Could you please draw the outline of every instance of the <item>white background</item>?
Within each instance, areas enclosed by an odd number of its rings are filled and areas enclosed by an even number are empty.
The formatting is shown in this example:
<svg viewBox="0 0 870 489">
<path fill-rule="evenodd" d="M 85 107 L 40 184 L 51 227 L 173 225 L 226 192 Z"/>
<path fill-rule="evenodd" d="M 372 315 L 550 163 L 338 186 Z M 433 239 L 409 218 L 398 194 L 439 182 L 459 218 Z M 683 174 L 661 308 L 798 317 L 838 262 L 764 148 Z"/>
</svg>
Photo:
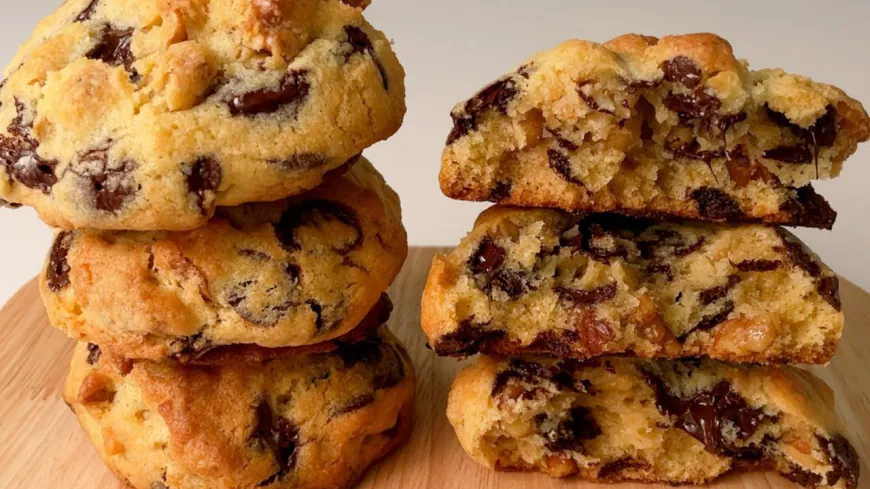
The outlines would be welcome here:
<svg viewBox="0 0 870 489">
<path fill-rule="evenodd" d="M 413 245 L 454 245 L 470 228 L 475 216 L 485 205 L 450 201 L 441 195 L 437 183 L 441 149 L 450 127 L 449 108 L 533 53 L 573 37 L 602 42 L 621 33 L 637 32 L 655 35 L 704 31 L 716 32 L 731 41 L 738 57 L 749 59 L 754 67 L 779 67 L 839 86 L 870 106 L 870 2 L 865 0 L 817 1 L 746 0 L 694 1 L 482 0 L 373 0 L 366 17 L 395 41 L 395 48 L 407 71 L 408 111 L 404 126 L 394 138 L 366 152 L 403 198 L 405 222 Z M 866 288 L 870 288 L 870 228 L 869 224 L 870 149 L 864 147 L 849 161 L 839 180 L 818 183 L 816 187 L 840 214 L 833 233 L 799 229 L 797 233 L 837 271 Z M 40 269 L 51 234 L 29 209 L 0 210 L 0 304 Z M 0 0 L 0 64 L 6 65 L 18 45 L 26 39 L 37 20 L 55 8 L 59 0 Z"/>
</svg>

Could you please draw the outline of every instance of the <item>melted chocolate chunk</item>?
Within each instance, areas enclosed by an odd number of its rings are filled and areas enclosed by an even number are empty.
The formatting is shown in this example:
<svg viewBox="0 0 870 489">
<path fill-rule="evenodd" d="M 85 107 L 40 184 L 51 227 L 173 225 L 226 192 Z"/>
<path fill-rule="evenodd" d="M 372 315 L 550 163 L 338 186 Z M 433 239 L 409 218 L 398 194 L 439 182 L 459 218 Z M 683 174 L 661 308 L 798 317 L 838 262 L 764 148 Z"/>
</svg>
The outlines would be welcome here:
<svg viewBox="0 0 870 489">
<path fill-rule="evenodd" d="M 726 297 L 731 289 L 738 284 L 741 280 L 738 275 L 732 275 L 727 278 L 726 284 L 703 290 L 699 293 L 699 301 L 704 305 L 708 305 Z"/>
<path fill-rule="evenodd" d="M 816 488 L 822 483 L 822 477 L 806 470 L 794 464 L 790 464 L 790 470 L 781 472 L 781 473 L 785 478 L 797 484 L 807 488 Z"/>
<path fill-rule="evenodd" d="M 88 354 L 87 359 L 87 363 L 92 366 L 97 364 L 101 356 L 101 348 L 97 345 L 92 343 L 88 343 L 87 346 Z"/>
<path fill-rule="evenodd" d="M 726 320 L 733 311 L 734 309 L 734 303 L 729 300 L 716 312 L 705 316 L 693 327 L 686 331 L 678 337 L 679 342 L 683 342 L 687 339 L 689 335 L 697 331 L 705 331 L 713 328 Z"/>
<path fill-rule="evenodd" d="M 244 320 L 263 327 L 272 327 L 282 320 L 290 309 L 297 305 L 289 295 L 294 290 L 297 284 L 292 282 L 291 278 L 287 276 L 287 284 L 281 284 L 264 283 L 257 279 L 248 280 L 232 284 L 224 293 L 224 301 L 238 313 Z"/>
<path fill-rule="evenodd" d="M 445 144 L 450 145 L 458 139 L 477 129 L 478 118 L 486 111 L 493 108 L 503 114 L 507 113 L 507 105 L 518 93 L 514 80 L 510 78 L 504 78 L 493 83 L 483 89 L 465 103 L 464 111 L 451 113 L 454 125 Z"/>
<path fill-rule="evenodd" d="M 836 219 L 837 214 L 823 197 L 817 194 L 809 184 L 796 190 L 796 194 L 784 202 L 781 207 L 782 211 L 788 214 L 791 218 L 790 224 L 831 230 Z"/>
<path fill-rule="evenodd" d="M 793 265 L 805 271 L 812 277 L 817 278 L 822 274 L 822 268 L 815 258 L 811 256 L 804 246 L 788 233 L 780 228 L 774 228 L 780 237 L 787 256 Z"/>
<path fill-rule="evenodd" d="M 3 199 L 0 199 L 0 208 L 4 208 L 15 209 L 20 208 L 22 205 L 18 203 L 14 203 L 7 201 Z"/>
<path fill-rule="evenodd" d="M 277 88 L 273 89 L 263 89 L 233 96 L 226 102 L 232 116 L 244 115 L 248 116 L 273 113 L 284 107 L 289 108 L 294 114 L 307 97 L 310 90 L 310 84 L 307 70 L 292 70 L 284 75 Z"/>
<path fill-rule="evenodd" d="M 363 30 L 358 27 L 350 25 L 345 25 L 344 30 L 347 36 L 347 41 L 351 46 L 352 49 L 351 54 L 357 53 L 360 54 L 368 54 L 375 63 L 382 79 L 383 87 L 386 91 L 389 89 L 387 76 L 385 68 L 375 55 L 373 46 L 369 37 Z"/>
<path fill-rule="evenodd" d="M 474 318 L 472 317 L 462 321 L 456 330 L 442 336 L 433 346 L 434 351 L 439 355 L 443 356 L 464 357 L 477 353 L 479 349 L 484 348 L 483 345 L 491 341 L 496 341 L 504 337 L 505 331 L 489 330 L 485 329 L 489 324 L 478 324 L 474 322 Z"/>
<path fill-rule="evenodd" d="M 693 243 L 686 243 L 686 236 L 669 229 L 656 229 L 654 232 L 654 239 L 645 238 L 637 242 L 642 257 L 659 261 L 665 261 L 673 257 L 682 257 L 698 251 L 703 247 L 707 239 L 703 236 L 699 236 Z"/>
<path fill-rule="evenodd" d="M 753 271 L 762 272 L 772 271 L 778 269 L 781 265 L 781 261 L 777 260 L 755 259 L 751 260 L 745 260 L 733 265 L 741 272 L 749 272 Z"/>
<path fill-rule="evenodd" d="M 561 389 L 567 389 L 577 392 L 576 387 L 572 376 L 558 366 L 552 367 L 543 365 L 539 363 L 515 358 L 511 360 L 507 368 L 498 373 L 494 381 L 491 396 L 496 397 L 505 392 L 509 383 L 515 382 L 524 383 L 534 387 L 539 387 L 543 382 L 548 381 L 554 382 Z M 527 391 L 521 395 L 525 398 L 530 398 L 535 396 Z"/>
<path fill-rule="evenodd" d="M 723 430 L 728 430 L 732 427 L 736 429 L 736 437 L 740 440 L 747 440 L 757 431 L 760 424 L 770 418 L 760 409 L 750 408 L 743 397 L 732 390 L 730 382 L 722 381 L 709 390 L 700 392 L 689 398 L 681 398 L 673 394 L 661 378 L 649 372 L 641 371 L 647 383 L 655 393 L 657 410 L 662 414 L 670 417 L 675 427 L 682 429 L 705 445 L 706 450 L 712 453 L 728 455 L 736 450 L 734 444 L 724 436 Z"/>
<path fill-rule="evenodd" d="M 651 468 L 650 464 L 643 460 L 630 457 L 625 457 L 606 464 L 599 470 L 597 478 L 602 479 L 610 479 L 624 471 L 631 470 L 643 470 Z"/>
<path fill-rule="evenodd" d="M 344 255 L 360 247 L 364 239 L 364 235 L 358 218 L 354 210 L 340 203 L 327 200 L 308 200 L 292 206 L 285 210 L 280 219 L 274 226 L 276 236 L 283 246 L 289 250 L 293 251 L 302 249 L 296 237 L 297 229 L 303 226 L 317 226 L 321 221 L 336 220 L 353 230 L 353 238 L 337 244 L 332 247 L 335 252 Z"/>
<path fill-rule="evenodd" d="M 690 123 L 694 120 L 700 119 L 705 126 L 709 126 L 711 123 L 706 121 L 715 116 L 715 111 L 721 107 L 721 100 L 708 94 L 702 90 L 697 90 L 690 94 L 681 94 L 669 93 L 663 100 L 663 104 L 670 110 L 677 113 L 680 120 L 684 125 Z"/>
<path fill-rule="evenodd" d="M 210 339 L 204 338 L 202 332 L 187 336 L 176 338 L 171 341 L 168 346 L 169 350 L 169 357 L 181 362 L 187 362 L 198 359 L 212 348 L 212 343 Z"/>
<path fill-rule="evenodd" d="M 59 292 L 70 284 L 69 274 L 70 268 L 67 258 L 72 243 L 73 235 L 71 231 L 63 231 L 58 234 L 55 239 L 50 252 L 46 273 L 46 280 L 48 288 L 53 292 Z"/>
<path fill-rule="evenodd" d="M 499 246 L 489 237 L 485 237 L 480 243 L 476 251 L 469 259 L 467 265 L 473 274 L 489 273 L 501 266 L 505 258 L 505 250 Z"/>
<path fill-rule="evenodd" d="M 775 160 L 791 164 L 809 164 L 813 162 L 814 158 L 813 153 L 807 145 L 796 145 L 794 146 L 781 146 L 765 151 L 763 155 L 766 158 Z"/>
<path fill-rule="evenodd" d="M 794 123 L 783 113 L 776 111 L 765 105 L 769 119 L 777 125 L 789 129 L 797 136 L 808 144 L 811 144 L 817 147 L 830 147 L 835 143 L 837 134 L 837 110 L 831 105 L 827 106 L 825 114 L 820 117 L 808 128 L 804 128 Z"/>
<path fill-rule="evenodd" d="M 653 264 L 646 267 L 645 273 L 652 274 L 664 274 L 669 282 L 673 281 L 674 277 L 672 269 L 670 265 L 665 264 Z"/>
<path fill-rule="evenodd" d="M 205 200 L 206 192 L 215 192 L 220 185 L 222 177 L 222 172 L 220 164 L 212 158 L 208 157 L 200 157 L 191 165 L 187 168 L 185 172 L 188 190 L 196 196 L 197 205 L 203 214 L 206 215 Z"/>
<path fill-rule="evenodd" d="M 511 196 L 512 186 L 511 182 L 497 182 L 491 191 L 487 200 L 497 203 L 507 199 Z"/>
<path fill-rule="evenodd" d="M 817 286 L 817 291 L 821 297 L 825 299 L 828 303 L 838 311 L 842 311 L 842 303 L 839 294 L 839 282 L 838 277 L 834 276 L 826 277 L 818 281 Z"/>
<path fill-rule="evenodd" d="M 573 176 L 570 159 L 565 155 L 558 151 L 550 148 L 547 152 L 549 166 L 552 169 L 564 179 L 570 183 L 577 185 L 584 186 L 583 182 L 577 178 Z"/>
<path fill-rule="evenodd" d="M 578 289 L 559 287 L 555 289 L 562 300 L 570 302 L 576 305 L 584 304 L 587 305 L 595 304 L 613 299 L 616 295 L 617 289 L 616 283 L 609 283 L 609 284 L 591 289 Z"/>
<path fill-rule="evenodd" d="M 380 362 L 383 354 L 382 350 L 383 340 L 379 337 L 370 337 L 358 342 L 352 343 L 337 342 L 335 354 L 339 356 L 344 364 L 345 368 L 351 368 L 358 364 L 370 366 Z"/>
<path fill-rule="evenodd" d="M 571 451 L 583 454 L 587 453 L 582 441 L 594 439 L 599 436 L 602 432 L 600 427 L 588 409 L 582 406 L 575 406 L 569 411 L 564 419 L 559 420 L 555 427 L 551 427 L 553 423 L 547 418 L 546 414 L 536 419 L 539 433 L 544 437 L 547 449 L 554 452 L 561 451 Z"/>
<path fill-rule="evenodd" d="M 670 82 L 682 84 L 688 88 L 692 89 L 698 86 L 701 82 L 701 71 L 695 62 L 690 58 L 683 56 L 678 56 L 662 63 L 661 68 L 664 73 L 664 79 Z"/>
<path fill-rule="evenodd" d="M 135 60 L 131 50 L 131 44 L 134 28 L 120 29 L 110 25 L 105 25 L 101 34 L 101 38 L 95 47 L 90 50 L 86 55 L 88 59 L 99 60 L 111 66 L 123 66 L 130 75 L 130 79 L 135 83 L 139 79 L 139 75 L 133 66 Z"/>
<path fill-rule="evenodd" d="M 702 187 L 691 192 L 691 198 L 697 202 L 698 206 L 698 211 L 701 217 L 719 221 L 743 220 L 746 217 L 739 204 L 736 200 L 722 190 L 710 187 Z"/>
<path fill-rule="evenodd" d="M 847 439 L 841 435 L 837 434 L 833 439 L 828 439 L 817 435 L 818 442 L 828 455 L 833 469 L 827 473 L 826 478 L 827 484 L 832 486 L 838 483 L 841 479 L 845 479 L 845 488 L 852 489 L 856 488 L 860 471 L 860 462 L 857 453 Z"/>
<path fill-rule="evenodd" d="M 91 0 L 87 6 L 74 18 L 75 22 L 83 22 L 90 19 L 97 7 L 100 0 Z"/>
<path fill-rule="evenodd" d="M 391 345 L 385 343 L 384 348 L 390 354 L 386 355 L 382 355 L 382 360 L 376 368 L 376 373 L 372 380 L 372 386 L 376 391 L 380 390 L 391 389 L 400 383 L 406 376 L 401 354 Z"/>
<path fill-rule="evenodd" d="M 325 155 L 314 153 L 300 153 L 281 160 L 270 160 L 271 163 L 286 171 L 305 171 L 323 167 L 329 160 Z"/>
<path fill-rule="evenodd" d="M 17 114 L 8 127 L 9 136 L 0 135 L 0 162 L 12 178 L 26 187 L 40 191 L 46 195 L 50 194 L 52 186 L 58 181 L 54 171 L 58 163 L 54 160 L 45 160 L 37 154 L 39 143 L 31 134 L 32 122 L 24 123 L 25 111 L 24 105 L 16 99 L 15 103 Z"/>
<path fill-rule="evenodd" d="M 255 408 L 255 417 L 257 424 L 249 439 L 256 443 L 264 443 L 273 454 L 278 470 L 272 475 L 258 485 L 262 486 L 268 485 L 282 479 L 295 468 L 297 461 L 297 448 L 299 444 L 299 428 L 289 419 L 282 417 L 276 417 L 266 400 L 261 400 Z"/>
</svg>

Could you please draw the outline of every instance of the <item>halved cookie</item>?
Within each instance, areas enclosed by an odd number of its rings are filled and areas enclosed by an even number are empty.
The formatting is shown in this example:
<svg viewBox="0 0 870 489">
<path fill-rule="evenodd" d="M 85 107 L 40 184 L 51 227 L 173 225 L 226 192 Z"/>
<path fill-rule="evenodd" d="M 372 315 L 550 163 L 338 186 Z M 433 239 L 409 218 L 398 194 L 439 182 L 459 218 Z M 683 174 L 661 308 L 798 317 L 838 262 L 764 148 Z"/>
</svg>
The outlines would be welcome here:
<svg viewBox="0 0 870 489">
<path fill-rule="evenodd" d="M 444 355 L 464 356 L 478 352 L 496 355 L 537 354 L 583 359 L 602 355 L 627 353 L 643 357 L 675 357 L 707 356 L 726 361 L 770 363 L 825 363 L 831 359 L 841 335 L 844 321 L 838 291 L 838 277 L 793 236 L 783 229 L 754 224 L 664 223 L 609 214 L 579 216 L 556 210 L 496 206 L 482 213 L 472 231 L 452 253 L 435 256 L 422 301 L 422 326 L 435 352 Z"/>
</svg>

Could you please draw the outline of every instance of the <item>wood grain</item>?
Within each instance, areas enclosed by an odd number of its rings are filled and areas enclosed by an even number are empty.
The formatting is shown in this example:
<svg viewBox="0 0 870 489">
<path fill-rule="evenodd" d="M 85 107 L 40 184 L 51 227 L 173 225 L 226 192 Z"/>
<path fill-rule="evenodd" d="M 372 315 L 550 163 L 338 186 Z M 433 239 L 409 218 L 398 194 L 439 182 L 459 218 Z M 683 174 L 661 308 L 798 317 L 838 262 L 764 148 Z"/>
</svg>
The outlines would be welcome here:
<svg viewBox="0 0 870 489">
<path fill-rule="evenodd" d="M 0 323 L 5 330 L 0 350 L 0 489 L 119 489 L 123 487 L 104 467 L 70 412 L 61 400 L 61 390 L 73 342 L 49 326 L 34 281 L 25 286 L 0 311 Z M 411 351 L 419 377 L 416 424 L 411 443 L 371 470 L 359 487 L 363 489 L 458 489 L 527 488 L 531 489 L 584 488 L 593 485 L 575 480 L 561 481 L 534 474 L 494 473 L 480 467 L 462 452 L 444 413 L 447 392 L 455 374 L 462 364 L 453 360 L 438 358 L 425 348 L 425 339 L 419 327 L 419 301 L 434 248 L 412 249 L 406 267 L 390 291 L 397 308 L 390 325 Z M 829 367 L 812 369 L 833 387 L 837 396 L 837 408 L 849 430 L 850 439 L 864 461 L 870 459 L 870 384 L 867 373 L 870 362 L 870 295 L 847 281 L 841 280 L 841 293 L 847 319 L 847 327 L 837 355 Z M 773 473 L 730 475 L 712 486 L 719 488 L 784 489 L 797 487 Z M 863 480 L 859 487 L 870 488 L 870 474 L 862 461 Z M 618 484 L 618 488 L 659 488 L 651 485 Z"/>
</svg>

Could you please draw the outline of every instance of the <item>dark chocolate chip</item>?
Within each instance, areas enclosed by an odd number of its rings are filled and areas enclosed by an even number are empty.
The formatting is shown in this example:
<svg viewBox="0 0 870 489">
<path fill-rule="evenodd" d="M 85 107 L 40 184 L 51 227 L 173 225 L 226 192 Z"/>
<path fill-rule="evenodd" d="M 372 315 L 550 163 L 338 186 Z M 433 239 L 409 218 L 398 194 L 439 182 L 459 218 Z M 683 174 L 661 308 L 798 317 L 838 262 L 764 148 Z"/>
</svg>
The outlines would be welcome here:
<svg viewBox="0 0 870 489">
<path fill-rule="evenodd" d="M 466 102 L 462 111 L 457 111 L 451 114 L 454 125 L 448 137 L 446 145 L 450 145 L 458 139 L 477 129 L 478 118 L 486 111 L 493 108 L 503 114 L 507 113 L 507 105 L 518 93 L 514 80 L 510 78 L 504 78 L 487 86 Z"/>
<path fill-rule="evenodd" d="M 345 25 L 344 30 L 348 40 L 347 41 L 351 46 L 352 50 L 351 54 L 355 53 L 362 54 L 368 54 L 375 63 L 382 79 L 383 87 L 386 91 L 389 89 L 387 76 L 385 68 L 375 55 L 373 46 L 369 37 L 363 30 L 358 27 L 350 25 Z"/>
<path fill-rule="evenodd" d="M 305 201 L 287 208 L 282 215 L 278 223 L 274 225 L 276 236 L 285 248 L 292 251 L 301 249 L 297 234 L 299 228 L 306 226 L 319 226 L 323 221 L 335 220 L 352 229 L 353 236 L 349 239 L 341 240 L 332 247 L 335 252 L 344 255 L 356 249 L 362 245 L 364 238 L 363 232 L 356 213 L 350 208 L 340 203 L 319 199 Z"/>
<path fill-rule="evenodd" d="M 676 112 L 681 122 L 685 124 L 697 119 L 704 121 L 714 116 L 716 111 L 721 107 L 721 100 L 708 94 L 702 90 L 697 90 L 690 94 L 681 94 L 669 93 L 663 100 L 663 104 L 671 111 Z M 705 126 L 709 126 L 710 122 L 702 122 Z"/>
<path fill-rule="evenodd" d="M 105 25 L 101 32 L 101 37 L 99 41 L 86 55 L 87 58 L 101 61 L 112 66 L 122 66 L 129 72 L 131 81 L 135 82 L 139 80 L 139 75 L 133 67 L 134 59 L 131 49 L 131 44 L 134 28 L 121 29 L 110 25 Z"/>
<path fill-rule="evenodd" d="M 138 166 L 130 160 L 110 161 L 109 152 L 112 144 L 110 140 L 103 147 L 91 150 L 78 155 L 77 159 L 71 167 L 70 171 L 82 178 L 85 190 L 96 209 L 112 213 L 120 211 L 134 196 L 140 188 L 131 177 Z"/>
<path fill-rule="evenodd" d="M 576 305 L 585 304 L 595 304 L 613 299 L 616 295 L 617 289 L 616 283 L 610 283 L 606 285 L 590 289 L 577 289 L 561 287 L 556 287 L 555 290 L 559 295 L 561 299 L 572 303 Z"/>
<path fill-rule="evenodd" d="M 404 379 L 406 374 L 401 354 L 390 344 L 384 344 L 385 354 L 382 355 L 381 360 L 377 366 L 375 375 L 372 380 L 372 386 L 376 391 L 381 390 L 390 389 L 401 383 Z"/>
<path fill-rule="evenodd" d="M 14 203 L 7 201 L 3 199 L 0 199 L 0 208 L 4 208 L 15 209 L 20 208 L 22 205 L 18 203 Z"/>
<path fill-rule="evenodd" d="M 491 330 L 485 329 L 489 324 L 479 324 L 474 322 L 474 318 L 472 317 L 464 320 L 460 323 L 457 329 L 442 336 L 432 347 L 437 354 L 443 356 L 463 357 L 477 353 L 487 342 L 499 340 L 505 336 L 504 331 Z"/>
<path fill-rule="evenodd" d="M 705 316 L 693 327 L 686 331 L 678 337 L 679 342 L 683 342 L 687 339 L 689 335 L 697 331 L 706 331 L 715 327 L 726 320 L 733 311 L 734 309 L 734 304 L 732 301 L 728 301 L 716 312 Z"/>
<path fill-rule="evenodd" d="M 99 360 L 101 355 L 101 351 L 98 345 L 92 343 L 88 343 L 87 346 L 88 353 L 87 360 L 88 365 L 95 365 Z"/>
<path fill-rule="evenodd" d="M 664 274 L 669 282 L 673 281 L 674 277 L 673 272 L 671 266 L 663 263 L 649 265 L 645 268 L 645 272 L 649 274 Z"/>
<path fill-rule="evenodd" d="M 501 290 L 511 298 L 515 298 L 530 290 L 529 280 L 527 276 L 512 270 L 502 268 L 496 271 L 489 282 L 491 287 L 497 289 Z"/>
<path fill-rule="evenodd" d="M 491 238 L 487 236 L 480 243 L 476 251 L 469 259 L 467 264 L 470 270 L 474 274 L 489 273 L 501 266 L 505 258 L 505 250 L 496 244 Z"/>
<path fill-rule="evenodd" d="M 184 171 L 186 178 L 188 190 L 195 195 L 197 204 L 203 214 L 206 215 L 205 200 L 207 192 L 215 192 L 220 185 L 222 178 L 222 170 L 220 164 L 212 158 L 208 157 L 201 157 L 196 159 L 192 165 L 187 165 Z"/>
<path fill-rule="evenodd" d="M 328 158 L 322 154 L 312 153 L 300 153 L 281 160 L 270 160 L 271 163 L 286 171 L 306 171 L 322 167 L 328 162 Z"/>
<path fill-rule="evenodd" d="M 244 320 L 263 327 L 273 327 L 284 318 L 288 311 L 298 304 L 291 298 L 291 292 L 295 289 L 297 284 L 292 281 L 291 277 L 287 277 L 287 284 L 278 284 L 264 283 L 259 279 L 250 279 L 230 285 L 223 294 L 225 302 L 237 312 Z M 257 292 L 268 292 L 263 294 L 259 298 Z"/>
<path fill-rule="evenodd" d="M 823 197 L 816 193 L 812 186 L 807 185 L 796 190 L 794 195 L 786 200 L 781 206 L 781 210 L 789 215 L 791 220 L 788 224 L 804 226 L 831 230 L 836 219 L 837 214 Z"/>
<path fill-rule="evenodd" d="M 38 190 L 47 195 L 57 180 L 55 171 L 58 161 L 42 159 L 37 153 L 39 142 L 31 135 L 32 121 L 24 123 L 25 109 L 23 104 L 16 99 L 15 104 L 17 114 L 8 127 L 9 136 L 0 135 L 0 163 L 5 167 L 8 174 L 16 181 L 29 188 Z"/>
<path fill-rule="evenodd" d="M 698 86 L 701 82 L 701 70 L 693 60 L 684 56 L 678 56 L 662 63 L 661 68 L 664 73 L 664 77 L 668 82 L 680 83 L 688 88 L 692 89 Z"/>
<path fill-rule="evenodd" d="M 766 150 L 763 154 L 765 158 L 771 159 L 791 164 L 809 164 L 813 162 L 814 156 L 810 148 L 805 145 L 801 144 L 792 146 L 779 146 L 770 150 Z"/>
<path fill-rule="evenodd" d="M 838 311 L 842 311 L 842 303 L 839 294 L 839 281 L 837 276 L 829 276 L 818 281 L 817 286 L 817 290 L 820 296 L 825 299 L 828 303 Z"/>
<path fill-rule="evenodd" d="M 824 114 L 817 119 L 809 128 L 804 128 L 794 123 L 783 113 L 776 111 L 765 105 L 769 119 L 777 125 L 789 129 L 797 136 L 808 144 L 811 144 L 817 147 L 830 147 L 835 143 L 837 134 L 837 111 L 832 105 L 828 105 Z"/>
<path fill-rule="evenodd" d="M 535 68 L 534 63 L 530 62 L 520 66 L 517 70 L 517 74 L 526 79 L 528 79 Z"/>
<path fill-rule="evenodd" d="M 853 489 L 857 487 L 858 478 L 860 473 L 860 462 L 856 451 L 844 436 L 837 434 L 832 440 L 818 435 L 817 436 L 820 446 L 824 449 L 829 458 L 832 470 L 827 473 L 826 478 L 828 486 L 833 486 L 838 483 L 841 479 L 845 479 L 845 485 L 846 489 Z"/>
<path fill-rule="evenodd" d="M 716 454 L 728 454 L 734 450 L 733 444 L 724 436 L 723 431 L 734 428 L 736 437 L 741 440 L 747 440 L 757 431 L 760 424 L 770 418 L 760 409 L 750 408 L 743 397 L 733 391 L 729 382 L 723 380 L 709 390 L 699 392 L 692 397 L 681 398 L 673 394 L 661 378 L 649 372 L 641 371 L 647 383 L 655 393 L 657 410 L 662 414 L 670 417 L 674 425 L 703 443 L 707 451 Z"/>
<path fill-rule="evenodd" d="M 670 142 L 666 143 L 666 150 L 678 157 L 703 161 L 709 164 L 713 159 L 733 156 L 738 157 L 737 153 L 742 151 L 741 147 L 736 148 L 734 151 L 730 152 L 725 149 L 705 150 L 700 150 L 700 145 L 697 140 L 693 140 L 692 142 L 680 145 L 678 143 Z"/>
<path fill-rule="evenodd" d="M 69 275 L 70 271 L 70 266 L 68 262 L 68 255 L 72 243 L 73 235 L 71 231 L 63 231 L 56 236 L 49 255 L 49 259 L 46 272 L 46 280 L 48 288 L 53 292 L 58 292 L 68 286 L 70 283 Z"/>
<path fill-rule="evenodd" d="M 817 261 L 797 239 L 781 228 L 775 228 L 781 239 L 783 246 L 790 261 L 793 265 L 807 272 L 811 277 L 818 278 L 822 273 L 822 267 Z"/>
<path fill-rule="evenodd" d="M 603 113 L 613 115 L 613 111 L 606 109 L 602 108 L 593 96 L 586 94 L 582 88 L 593 83 L 591 80 L 584 80 L 577 83 L 576 90 L 581 99 L 585 102 L 590 109 Z"/>
<path fill-rule="evenodd" d="M 507 199 L 511 196 L 512 186 L 511 182 L 497 182 L 492 189 L 487 200 L 497 203 Z"/>
<path fill-rule="evenodd" d="M 783 471 L 782 474 L 785 478 L 793 482 L 806 488 L 816 488 L 821 484 L 822 478 L 820 475 L 810 472 L 794 464 L 790 464 L 788 471 Z"/>
<path fill-rule="evenodd" d="M 574 176 L 572 170 L 570 159 L 565 155 L 554 149 L 548 149 L 547 151 L 549 167 L 552 169 L 564 179 L 569 182 L 576 185 L 584 186 L 583 182 Z"/>
<path fill-rule="evenodd" d="M 265 398 L 259 402 L 255 409 L 256 426 L 249 438 L 253 441 L 264 444 L 271 450 L 279 470 L 258 485 L 262 486 L 268 485 L 282 479 L 295 468 L 297 461 L 297 448 L 299 444 L 299 428 L 287 418 L 275 416 Z"/>
<path fill-rule="evenodd" d="M 169 357 L 181 362 L 186 362 L 197 359 L 213 348 L 213 345 L 210 339 L 204 337 L 202 333 L 196 333 L 196 334 L 175 338 L 171 340 L 168 346 L 169 352 Z"/>
<path fill-rule="evenodd" d="M 556 426 L 543 432 L 541 430 L 550 424 L 546 418 L 539 419 L 538 428 L 540 434 L 544 437 L 546 447 L 551 451 L 571 451 L 583 454 L 587 453 L 582 441 L 594 439 L 599 436 L 602 432 L 600 427 L 588 409 L 582 406 L 575 406 L 569 411 L 564 419 L 559 420 Z"/>
<path fill-rule="evenodd" d="M 746 217 L 739 204 L 735 199 L 720 189 L 709 187 L 702 187 L 691 192 L 691 198 L 697 202 L 699 215 L 704 218 L 720 221 L 741 220 Z"/>
<path fill-rule="evenodd" d="M 266 88 L 233 96 L 226 102 L 232 116 L 244 115 L 248 116 L 260 114 L 274 113 L 283 107 L 287 107 L 295 113 L 309 94 L 310 86 L 307 70 L 291 70 L 284 75 L 277 88 L 271 89 Z"/>
<path fill-rule="evenodd" d="M 600 479 L 610 479 L 624 471 L 631 470 L 645 470 L 651 467 L 649 463 L 643 460 L 630 457 L 625 457 L 608 463 L 606 464 L 599 470 L 597 478 Z"/>
<path fill-rule="evenodd" d="M 83 22 L 90 19 L 94 12 L 100 0 L 91 0 L 87 6 L 74 18 L 75 22 Z"/>
<path fill-rule="evenodd" d="M 733 265 L 741 272 L 749 272 L 753 271 L 760 272 L 764 272 L 776 270 L 781 265 L 781 261 L 777 260 L 755 259 L 745 260 Z"/>
<path fill-rule="evenodd" d="M 380 362 L 383 354 L 382 349 L 383 342 L 381 338 L 377 337 L 372 337 L 361 341 L 352 343 L 337 342 L 335 353 L 340 358 L 346 368 L 351 368 L 358 364 L 371 366 Z"/>
<path fill-rule="evenodd" d="M 732 288 L 738 284 L 741 280 L 738 275 L 729 275 L 725 284 L 700 291 L 699 298 L 700 303 L 704 305 L 708 305 L 721 299 L 726 297 Z"/>
</svg>

